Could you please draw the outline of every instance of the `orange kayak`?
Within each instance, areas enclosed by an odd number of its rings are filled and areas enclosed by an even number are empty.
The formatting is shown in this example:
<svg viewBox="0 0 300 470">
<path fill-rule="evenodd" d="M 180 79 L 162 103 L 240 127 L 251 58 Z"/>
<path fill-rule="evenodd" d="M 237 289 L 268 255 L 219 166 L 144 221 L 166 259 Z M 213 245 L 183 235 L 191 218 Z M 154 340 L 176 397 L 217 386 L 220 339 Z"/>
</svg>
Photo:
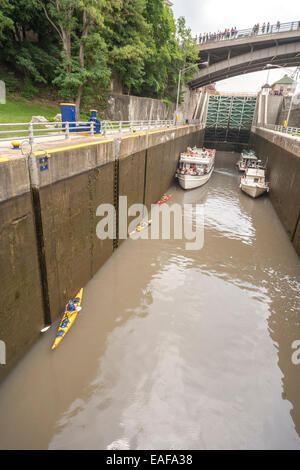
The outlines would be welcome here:
<svg viewBox="0 0 300 470">
<path fill-rule="evenodd" d="M 166 202 L 170 200 L 173 194 L 171 194 L 168 196 L 164 195 L 156 204 L 161 204 Z"/>
</svg>

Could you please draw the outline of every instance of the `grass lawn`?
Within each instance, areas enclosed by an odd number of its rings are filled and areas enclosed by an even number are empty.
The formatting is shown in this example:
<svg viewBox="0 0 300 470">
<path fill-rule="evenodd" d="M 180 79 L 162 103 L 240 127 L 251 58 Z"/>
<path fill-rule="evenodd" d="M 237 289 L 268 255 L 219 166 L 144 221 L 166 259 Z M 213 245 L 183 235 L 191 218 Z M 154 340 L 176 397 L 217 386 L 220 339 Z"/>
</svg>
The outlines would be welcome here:
<svg viewBox="0 0 300 470">
<path fill-rule="evenodd" d="M 60 106 L 53 104 L 41 104 L 34 102 L 30 102 L 24 99 L 20 98 L 7 98 L 6 104 L 0 104 L 0 123 L 11 123 L 18 122 L 23 123 L 30 122 L 33 115 L 41 115 L 48 119 L 53 119 L 56 114 L 60 113 Z"/>
<path fill-rule="evenodd" d="M 60 107 L 59 105 L 34 102 L 30 102 L 24 99 L 15 97 L 8 97 L 5 104 L 0 104 L 0 131 L 23 130 L 26 128 L 22 127 L 1 127 L 1 123 L 27 123 L 31 121 L 32 116 L 37 115 L 41 115 L 52 121 L 56 114 L 60 113 Z M 0 134 L 0 138 L 11 137 L 13 141 L 17 137 L 18 133 L 12 134 Z M 28 134 L 19 133 L 19 136 L 24 136 Z"/>
</svg>

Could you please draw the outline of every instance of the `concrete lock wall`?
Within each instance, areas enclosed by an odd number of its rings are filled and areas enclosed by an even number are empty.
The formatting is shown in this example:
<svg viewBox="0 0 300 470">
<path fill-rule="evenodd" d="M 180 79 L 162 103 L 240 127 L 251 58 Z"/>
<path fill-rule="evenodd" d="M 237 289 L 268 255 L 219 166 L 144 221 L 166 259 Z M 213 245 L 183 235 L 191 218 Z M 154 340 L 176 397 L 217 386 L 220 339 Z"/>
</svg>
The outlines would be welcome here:
<svg viewBox="0 0 300 470">
<path fill-rule="evenodd" d="M 25 157 L 0 162 L 0 234 L 1 238 L 0 253 L 1 268 L 0 275 L 1 302 L 0 307 L 0 340 L 5 342 L 7 350 L 7 365 L 0 365 L 0 381 L 4 377 L 37 339 L 43 326 L 59 318 L 67 300 L 75 295 L 81 287 L 85 286 L 118 246 L 120 240 L 100 240 L 95 231 L 100 218 L 96 213 L 99 204 L 108 203 L 114 205 L 117 215 L 119 211 L 119 196 L 127 196 L 129 206 L 135 203 L 145 203 L 149 207 L 167 191 L 173 181 L 180 152 L 184 151 L 188 145 L 203 145 L 204 130 L 199 126 L 186 125 L 153 132 L 129 135 L 115 139 L 97 140 L 88 138 L 82 144 L 36 152 L 26 159 Z M 118 236 L 118 216 L 114 228 Z"/>
<path fill-rule="evenodd" d="M 34 342 L 38 339 L 41 329 L 44 325 L 43 302 L 36 233 L 35 216 L 28 171 L 25 158 L 10 160 L 1 158 L 0 167 L 1 182 L 0 189 L 0 298 L 0 340 L 4 342 L 6 349 L 6 364 L 0 366 L 0 379 L 9 372 L 17 360 L 21 358 Z"/>
<path fill-rule="evenodd" d="M 295 127 L 299 128 L 300 126 L 300 105 L 299 100 L 300 96 L 299 94 L 295 97 L 294 97 L 290 113 L 288 124 L 289 127 Z M 276 123 L 277 124 L 282 126 L 287 119 L 289 111 L 291 105 L 291 101 L 292 97 L 284 97 L 283 100 L 282 106 L 278 115 Z"/>
<path fill-rule="evenodd" d="M 282 96 L 265 95 L 259 94 L 257 100 L 256 107 L 253 120 L 253 125 L 262 124 L 267 125 L 273 125 L 277 123 L 279 113 L 282 106 L 283 100 Z"/>
<path fill-rule="evenodd" d="M 268 159 L 267 165 L 268 169 L 267 178 L 270 183 L 270 191 L 269 196 L 280 219 L 287 232 L 288 235 L 295 248 L 296 251 L 300 257 L 300 183 L 299 179 L 300 169 L 300 146 L 299 139 L 291 136 L 285 135 L 269 130 L 253 127 L 250 139 L 249 146 L 254 149 L 262 160 Z"/>
</svg>

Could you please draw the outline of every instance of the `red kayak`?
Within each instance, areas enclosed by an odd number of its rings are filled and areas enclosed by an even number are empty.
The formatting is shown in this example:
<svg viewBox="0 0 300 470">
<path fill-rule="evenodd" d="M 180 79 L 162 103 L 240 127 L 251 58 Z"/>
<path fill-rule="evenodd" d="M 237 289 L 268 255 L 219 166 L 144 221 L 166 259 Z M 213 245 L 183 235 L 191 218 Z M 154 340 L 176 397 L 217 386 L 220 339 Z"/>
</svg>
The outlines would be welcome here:
<svg viewBox="0 0 300 470">
<path fill-rule="evenodd" d="M 168 196 L 164 195 L 156 204 L 161 204 L 166 202 L 170 200 L 172 196 L 172 194 L 171 194 Z"/>
</svg>

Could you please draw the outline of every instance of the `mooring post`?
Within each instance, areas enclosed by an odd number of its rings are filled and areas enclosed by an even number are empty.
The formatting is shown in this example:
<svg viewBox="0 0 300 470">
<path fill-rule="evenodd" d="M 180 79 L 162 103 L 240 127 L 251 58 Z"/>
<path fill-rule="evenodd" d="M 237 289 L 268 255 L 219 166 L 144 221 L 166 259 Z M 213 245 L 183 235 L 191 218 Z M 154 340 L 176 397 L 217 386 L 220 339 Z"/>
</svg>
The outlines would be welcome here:
<svg viewBox="0 0 300 470">
<path fill-rule="evenodd" d="M 65 138 L 65 139 L 69 139 L 70 138 L 69 127 L 69 122 L 66 122 Z"/>
<path fill-rule="evenodd" d="M 34 142 L 34 134 L 33 129 L 33 125 L 30 121 L 29 126 L 29 144 L 32 146 Z"/>
</svg>

